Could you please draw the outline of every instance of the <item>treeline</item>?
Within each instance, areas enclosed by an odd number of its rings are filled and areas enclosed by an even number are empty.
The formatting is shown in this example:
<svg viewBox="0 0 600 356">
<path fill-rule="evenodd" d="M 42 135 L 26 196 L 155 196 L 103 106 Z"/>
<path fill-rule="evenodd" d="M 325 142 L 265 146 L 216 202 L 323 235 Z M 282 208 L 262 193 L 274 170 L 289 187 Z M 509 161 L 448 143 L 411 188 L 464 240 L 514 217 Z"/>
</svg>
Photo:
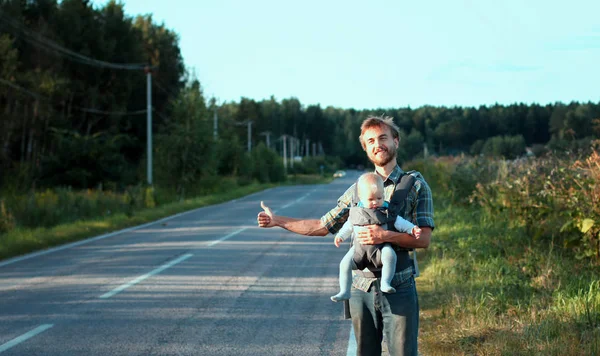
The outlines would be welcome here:
<svg viewBox="0 0 600 356">
<path fill-rule="evenodd" d="M 204 96 L 199 80 L 188 73 L 181 55 L 178 35 L 162 24 L 156 24 L 150 15 L 131 17 L 124 14 L 123 5 L 113 1 L 98 9 L 86 0 L 2 0 L 0 7 L 0 184 L 21 190 L 36 187 L 69 186 L 79 188 L 103 186 L 118 189 L 146 181 L 146 69 L 151 71 L 154 183 L 183 190 L 199 183 L 208 184 L 223 176 L 233 176 L 245 181 L 278 181 L 285 178 L 284 163 L 288 172 L 316 172 L 341 165 L 350 166 L 368 164 L 358 141 L 360 122 L 370 114 L 393 116 L 402 130 L 401 159 L 406 160 L 425 154 L 441 155 L 464 153 L 517 157 L 525 153 L 525 146 L 536 150 L 588 147 L 590 138 L 600 136 L 600 103 L 573 103 L 493 105 L 475 108 L 445 107 L 350 109 L 304 105 L 297 98 L 254 100 L 242 97 L 238 102 L 219 102 Z M 303 163 L 289 158 L 298 156 L 304 157 Z"/>
<path fill-rule="evenodd" d="M 146 136 L 146 85 L 145 66 L 153 66 L 153 107 L 156 113 L 168 112 L 169 103 L 185 86 L 185 69 L 176 34 L 162 25 L 155 24 L 150 16 L 129 17 L 124 14 L 123 5 L 111 2 L 99 9 L 94 9 L 89 1 L 73 0 L 58 1 L 54 0 L 5 0 L 0 2 L 0 130 L 0 160 L 3 178 L 19 176 L 18 181 L 48 185 L 92 186 L 101 181 L 121 181 L 132 182 L 137 179 L 135 169 L 144 157 L 144 144 Z M 154 123 L 158 128 L 165 124 L 165 119 L 155 114 Z"/>
</svg>

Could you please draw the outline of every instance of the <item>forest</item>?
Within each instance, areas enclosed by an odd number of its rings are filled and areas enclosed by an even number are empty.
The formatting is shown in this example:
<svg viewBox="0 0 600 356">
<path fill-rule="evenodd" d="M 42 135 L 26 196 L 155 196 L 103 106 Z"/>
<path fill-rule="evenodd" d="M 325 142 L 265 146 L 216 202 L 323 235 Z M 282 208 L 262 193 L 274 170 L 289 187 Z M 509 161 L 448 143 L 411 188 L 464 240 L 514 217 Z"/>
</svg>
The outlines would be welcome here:
<svg viewBox="0 0 600 356">
<path fill-rule="evenodd" d="M 350 108 L 322 107 L 318 104 L 303 104 L 299 98 L 272 98 L 259 100 L 242 97 L 238 101 L 224 102 L 204 96 L 201 81 L 186 68 L 179 45 L 179 35 L 165 25 L 155 23 L 150 15 L 131 17 L 125 14 L 122 4 L 112 1 L 99 8 L 84 0 L 3 0 L 0 4 L 0 185 L 17 191 L 53 187 L 94 188 L 100 185 L 120 190 L 147 181 L 147 73 L 151 74 L 152 147 L 154 182 L 158 186 L 175 183 L 180 190 L 220 176 L 244 176 L 248 179 L 277 180 L 281 173 L 261 178 L 248 166 L 250 150 L 263 149 L 273 154 L 273 161 L 281 172 L 284 141 L 288 156 L 319 157 L 333 166 L 352 167 L 368 163 L 357 140 L 360 122 L 369 115 L 390 115 L 403 131 L 399 157 L 402 162 L 426 155 L 484 155 L 513 159 L 527 154 L 540 155 L 550 150 L 565 152 L 588 147 L 591 139 L 600 135 L 600 103 L 587 102 L 525 103 L 471 107 L 403 107 L 357 110 Z M 297 165 L 292 170 L 314 170 L 317 164 Z"/>
</svg>

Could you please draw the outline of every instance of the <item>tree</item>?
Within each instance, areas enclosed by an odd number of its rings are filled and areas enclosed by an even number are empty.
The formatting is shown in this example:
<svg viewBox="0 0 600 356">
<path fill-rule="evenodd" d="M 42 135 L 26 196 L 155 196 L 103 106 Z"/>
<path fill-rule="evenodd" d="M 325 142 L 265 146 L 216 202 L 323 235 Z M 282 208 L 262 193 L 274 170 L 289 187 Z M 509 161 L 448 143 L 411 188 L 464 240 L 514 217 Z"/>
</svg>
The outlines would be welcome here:
<svg viewBox="0 0 600 356">
<path fill-rule="evenodd" d="M 165 124 L 161 134 L 157 136 L 156 150 L 157 154 L 156 165 L 161 167 L 160 174 L 157 178 L 157 182 L 165 186 L 173 185 L 182 196 L 184 191 L 192 187 L 203 179 L 216 175 L 217 171 L 216 153 L 209 119 L 205 101 L 198 81 L 194 80 L 188 87 L 181 91 L 179 96 L 172 104 L 172 114 L 169 122 Z"/>
<path fill-rule="evenodd" d="M 0 105 L 4 107 L 3 113 L 0 116 L 0 137 L 2 144 L 0 147 L 0 167 L 4 172 L 8 169 L 11 158 L 10 148 L 14 138 L 16 126 L 16 121 L 12 116 L 15 103 L 14 99 L 10 99 L 8 95 L 11 91 L 7 85 L 0 83 Z M 16 72 L 18 61 L 18 52 L 13 46 L 13 39 L 9 36 L 5 34 L 0 36 L 0 53 L 4 53 L 0 58 L 0 79 L 10 82 L 14 76 Z M 3 177 L 0 174 L 0 184 Z"/>
<path fill-rule="evenodd" d="M 417 158 L 417 156 L 421 155 L 423 151 L 423 146 L 425 142 L 423 136 L 419 130 L 413 129 L 409 135 L 407 136 L 406 141 L 403 145 L 404 150 L 405 149 L 408 160 L 409 159 Z"/>
<path fill-rule="evenodd" d="M 99 183 L 114 183 L 122 186 L 135 183 L 135 176 L 124 177 L 123 172 L 127 172 L 126 168 L 128 164 L 119 152 L 121 147 L 129 138 L 124 135 L 110 135 L 104 132 L 96 133 L 92 135 L 82 135 L 77 132 L 64 130 L 52 129 L 51 132 L 55 139 L 56 146 L 52 154 L 44 157 L 41 167 L 43 167 L 39 174 L 41 185 L 46 187 L 61 186 L 67 186 L 80 189 L 97 187 Z"/>
<path fill-rule="evenodd" d="M 503 157 L 507 159 L 514 159 L 521 156 L 525 153 L 525 141 L 522 135 L 515 136 L 496 136 L 489 139 L 485 142 L 481 150 L 484 155 L 494 157 Z"/>
</svg>

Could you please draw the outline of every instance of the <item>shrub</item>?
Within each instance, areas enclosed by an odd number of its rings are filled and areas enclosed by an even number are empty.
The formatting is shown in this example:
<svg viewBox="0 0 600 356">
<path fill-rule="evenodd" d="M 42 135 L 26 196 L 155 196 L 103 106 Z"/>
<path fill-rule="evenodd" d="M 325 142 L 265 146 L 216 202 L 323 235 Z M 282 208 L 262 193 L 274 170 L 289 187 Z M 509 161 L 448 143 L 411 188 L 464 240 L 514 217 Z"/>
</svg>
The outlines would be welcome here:
<svg viewBox="0 0 600 356">
<path fill-rule="evenodd" d="M 285 180 L 284 166 L 282 160 L 276 152 L 266 147 L 266 145 L 261 142 L 252 151 L 250 155 L 251 169 L 251 174 L 252 178 L 256 179 L 261 183 L 280 182 Z"/>
<path fill-rule="evenodd" d="M 481 157 L 446 157 L 427 160 L 413 161 L 405 166 L 421 171 L 433 189 L 443 192 L 447 191 L 448 198 L 455 203 L 478 204 L 488 216 L 494 218 L 500 213 L 506 213 L 512 223 L 524 226 L 526 235 L 530 242 L 539 241 L 553 242 L 578 258 L 591 258 L 600 259 L 600 141 L 595 141 L 588 154 L 583 156 L 572 153 L 567 156 L 549 154 L 540 158 L 521 158 L 513 160 L 504 160 Z"/>
<path fill-rule="evenodd" d="M 600 156 L 597 150 L 593 150 L 589 156 L 579 159 L 573 155 L 568 158 L 549 156 L 543 159 L 521 160 L 507 162 L 508 167 L 506 176 L 486 184 L 479 182 L 471 201 L 476 202 L 491 213 L 506 209 L 513 219 L 524 224 L 529 235 L 534 239 L 543 238 L 557 242 L 580 258 L 595 256 L 600 258 L 600 246 L 598 240 L 600 229 Z"/>
</svg>

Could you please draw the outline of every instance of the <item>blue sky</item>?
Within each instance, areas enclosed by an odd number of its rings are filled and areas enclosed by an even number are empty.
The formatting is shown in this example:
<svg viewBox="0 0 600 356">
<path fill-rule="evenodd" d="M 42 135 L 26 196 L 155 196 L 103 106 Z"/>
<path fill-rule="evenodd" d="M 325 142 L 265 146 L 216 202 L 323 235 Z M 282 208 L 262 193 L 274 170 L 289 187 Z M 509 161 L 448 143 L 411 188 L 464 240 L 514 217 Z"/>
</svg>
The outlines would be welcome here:
<svg viewBox="0 0 600 356">
<path fill-rule="evenodd" d="M 270 0 L 239 1 L 229 0 L 124 0 L 126 13 L 132 16 L 151 13 L 154 19 L 180 35 L 180 45 L 186 66 L 195 73 L 208 97 L 215 96 L 220 101 L 238 101 L 243 97 L 259 100 L 273 96 L 278 100 L 295 96 L 304 105 L 316 104 L 354 109 L 414 107 L 425 105 L 446 106 L 473 106 L 521 102 L 545 104 L 560 101 L 600 101 L 600 0 L 515 0 L 493 1 L 489 0 L 377 1 L 340 1 L 314 0 L 292 1 Z M 107 1 L 95 0 L 99 6 Z"/>
</svg>

